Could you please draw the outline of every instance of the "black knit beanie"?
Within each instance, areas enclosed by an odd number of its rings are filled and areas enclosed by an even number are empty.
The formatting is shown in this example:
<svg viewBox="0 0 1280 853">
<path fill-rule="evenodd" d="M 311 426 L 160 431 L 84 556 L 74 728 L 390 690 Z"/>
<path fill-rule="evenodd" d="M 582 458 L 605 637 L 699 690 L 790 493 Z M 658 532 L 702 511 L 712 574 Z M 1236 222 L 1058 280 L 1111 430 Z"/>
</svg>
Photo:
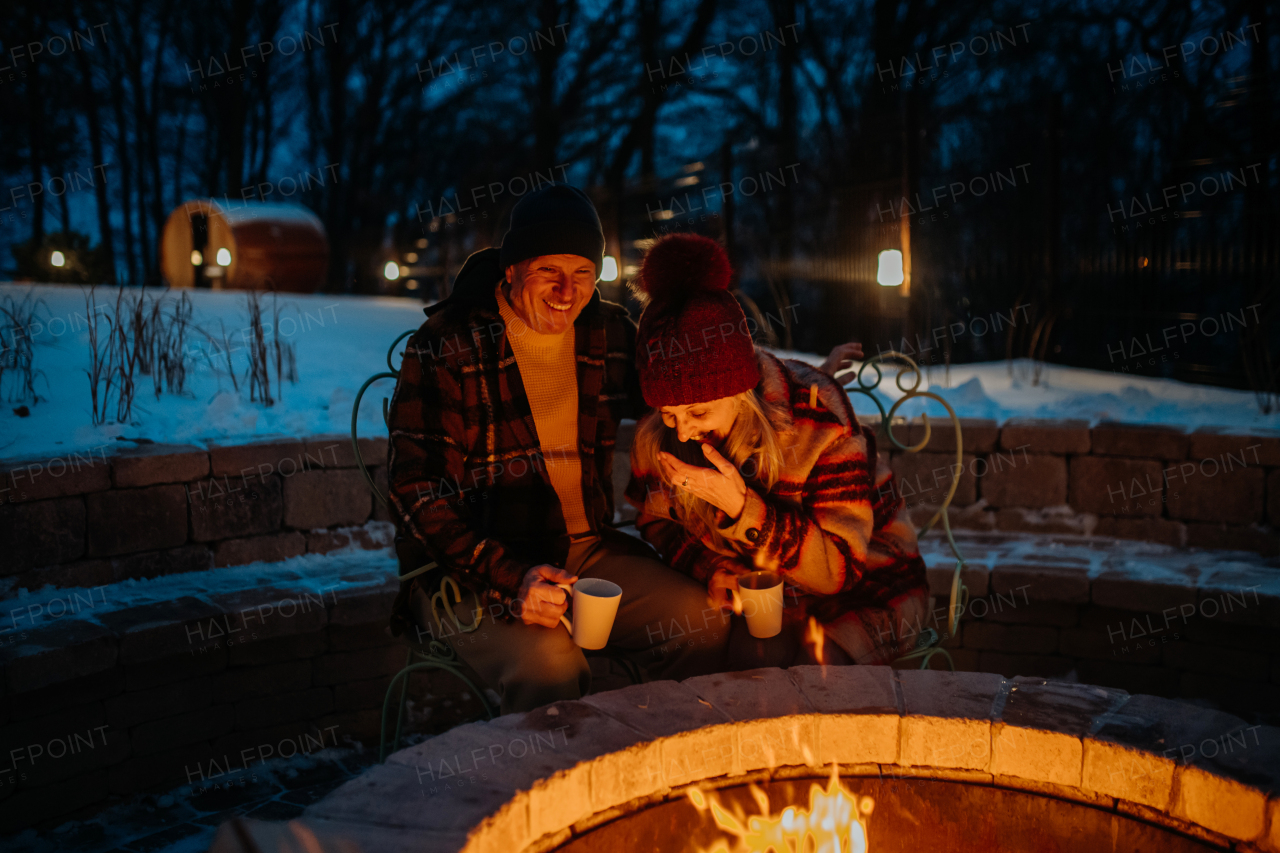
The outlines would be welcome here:
<svg viewBox="0 0 1280 853">
<path fill-rule="evenodd" d="M 511 225 L 502 242 L 500 263 L 503 270 L 523 260 L 544 255 L 569 254 L 587 258 L 595 264 L 597 276 L 601 273 L 605 242 L 602 227 L 596 209 L 588 196 L 576 187 L 554 182 L 528 194 L 515 205 L 511 214 Z"/>
</svg>

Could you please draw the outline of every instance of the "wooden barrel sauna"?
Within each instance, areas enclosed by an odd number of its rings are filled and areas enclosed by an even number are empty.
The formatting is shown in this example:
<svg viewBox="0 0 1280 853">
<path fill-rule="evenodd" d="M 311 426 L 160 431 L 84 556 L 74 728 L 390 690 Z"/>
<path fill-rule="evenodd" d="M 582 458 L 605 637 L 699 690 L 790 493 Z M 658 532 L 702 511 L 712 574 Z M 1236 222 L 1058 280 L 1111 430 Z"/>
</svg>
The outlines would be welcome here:
<svg viewBox="0 0 1280 853">
<path fill-rule="evenodd" d="M 214 289 L 251 289 L 306 293 L 320 291 L 326 276 L 330 248 L 322 221 L 311 211 L 298 204 L 222 201 L 211 199 L 192 199 L 175 208 L 166 221 L 160 248 L 160 267 L 163 278 L 174 288 L 206 287 Z"/>
</svg>

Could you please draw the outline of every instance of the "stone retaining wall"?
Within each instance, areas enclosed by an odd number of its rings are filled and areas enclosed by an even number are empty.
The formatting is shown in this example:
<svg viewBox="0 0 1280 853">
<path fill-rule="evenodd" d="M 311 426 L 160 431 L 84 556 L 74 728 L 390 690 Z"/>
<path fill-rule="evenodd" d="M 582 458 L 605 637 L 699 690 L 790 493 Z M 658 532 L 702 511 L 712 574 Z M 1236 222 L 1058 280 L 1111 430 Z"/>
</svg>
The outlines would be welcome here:
<svg viewBox="0 0 1280 853">
<path fill-rule="evenodd" d="M 404 638 L 393 640 L 385 629 L 397 584 L 369 573 L 347 580 L 363 585 L 319 592 L 265 587 L 240 592 L 192 597 L 101 613 L 94 619 L 69 617 L 0 638 L 0 803 L 0 835 L 78 811 L 114 795 L 167 791 L 182 785 L 245 785 L 263 759 L 361 741 L 371 748 L 378 740 L 381 708 L 390 677 L 406 663 Z M 420 700 L 425 692 L 419 684 L 413 692 Z"/>
<path fill-rule="evenodd" d="M 0 539 L 5 549 L 0 575 L 11 587 L 93 587 L 121 581 L 328 552 L 350 544 L 378 549 L 391 543 L 391 525 L 365 525 L 369 520 L 387 521 L 386 510 L 374 498 L 356 463 L 349 435 L 330 435 L 303 440 L 282 438 L 246 444 L 195 446 L 146 444 L 121 449 L 104 447 L 60 457 L 0 463 Z M 361 454 L 385 495 L 386 438 L 361 440 Z"/>
<path fill-rule="evenodd" d="M 385 547 L 389 533 L 357 529 L 368 520 L 388 520 L 386 509 L 375 502 L 356 464 L 348 436 L 334 435 L 305 439 L 275 439 L 248 444 L 196 446 L 144 445 L 108 453 L 107 448 L 55 458 L 0 463 L 0 538 L 8 547 L 0 572 L 14 586 L 91 587 L 117 581 L 324 552 L 352 543 L 369 547 Z M 1245 549 L 1272 556 L 1280 550 L 1280 433 L 1234 435 L 1212 427 L 1189 432 L 1159 426 L 1016 420 L 997 426 L 994 421 L 961 419 L 965 458 L 950 513 L 955 528 L 1100 535 L 1199 547 Z M 918 522 L 926 521 L 951 485 L 955 432 L 949 423 L 936 423 L 926 450 L 908 454 L 881 447 L 898 476 L 898 488 Z M 624 422 L 615 457 L 615 492 L 620 508 L 629 468 L 627 453 L 634 425 Z M 385 493 L 386 439 L 361 439 L 362 454 Z M 921 424 L 900 427 L 898 437 L 913 446 L 924 438 Z"/>
<path fill-rule="evenodd" d="M 857 791 L 859 778 L 934 779 L 1022 791 L 1155 824 L 1226 850 L 1280 851 L 1280 730 L 1181 703 L 1097 687 L 969 673 L 895 672 L 883 667 L 798 667 L 787 670 L 769 669 L 639 685 L 455 729 L 398 753 L 308 808 L 303 817 L 286 825 L 252 821 L 222 826 L 212 849 L 217 853 L 278 849 L 287 838 L 309 839 L 308 849 L 328 850 L 530 853 L 555 849 L 623 814 L 685 795 L 691 786 L 704 790 L 751 782 L 827 776 L 835 763 L 850 790 Z M 516 755 L 515 744 L 541 745 Z"/>
<path fill-rule="evenodd" d="M 951 509 L 952 526 L 972 529 L 1083 534 L 1145 540 L 1180 546 L 1249 550 L 1268 555 L 1280 554 L 1280 432 L 1259 429 L 1245 436 L 1209 426 L 1191 431 L 1158 425 L 1106 423 L 1090 428 L 1085 421 L 1012 419 L 999 426 L 992 420 L 960 419 L 964 459 Z M 955 432 L 949 421 L 935 421 L 929 445 L 919 453 L 901 453 L 884 441 L 878 450 L 889 453 L 903 495 L 919 524 L 930 518 L 951 485 L 955 462 Z M 909 447 L 918 444 L 924 436 L 922 424 L 895 429 L 895 436 Z"/>
</svg>

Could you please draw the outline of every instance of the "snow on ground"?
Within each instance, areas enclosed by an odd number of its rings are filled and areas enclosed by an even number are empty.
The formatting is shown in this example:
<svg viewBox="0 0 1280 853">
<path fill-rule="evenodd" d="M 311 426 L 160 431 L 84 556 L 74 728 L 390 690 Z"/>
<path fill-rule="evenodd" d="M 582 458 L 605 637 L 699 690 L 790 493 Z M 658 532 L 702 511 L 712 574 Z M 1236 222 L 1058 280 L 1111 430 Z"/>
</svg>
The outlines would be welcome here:
<svg viewBox="0 0 1280 853">
<path fill-rule="evenodd" d="M 418 327 L 424 318 L 420 301 L 405 298 L 282 294 L 279 340 L 296 345 L 299 383 L 285 385 L 274 406 L 250 402 L 243 377 L 237 392 L 224 371 L 219 375 L 206 363 L 205 352 L 219 362 L 225 358 L 197 337 L 190 350 L 196 358 L 186 396 L 153 395 L 150 379 L 143 377 L 129 424 L 90 424 L 89 355 L 84 287 L 76 286 L 0 284 L 0 296 L 20 300 L 29 292 L 41 301 L 37 324 L 31 327 L 41 403 L 29 406 L 30 416 L 18 417 L 13 403 L 0 407 L 0 458 L 37 458 L 113 446 L 117 436 L 172 443 L 244 439 L 267 435 L 309 435 L 349 431 L 351 403 L 366 378 L 386 368 L 386 350 L 399 333 Z M 1030 362 L 998 362 L 952 365 L 949 377 L 941 366 L 926 367 L 922 386 L 949 400 L 960 416 L 1002 420 L 1018 416 L 1161 423 L 1185 426 L 1280 427 L 1280 414 L 1261 416 L 1250 392 L 1052 365 L 1046 366 L 1038 384 L 1032 384 Z M 197 325 L 214 332 L 221 321 L 232 341 L 235 369 L 242 377 L 245 367 L 246 294 L 240 291 L 190 291 Z M 359 420 L 362 435 L 382 432 L 381 399 L 392 391 L 387 379 L 367 391 Z M 912 401 L 898 413 L 946 415 L 939 403 Z M 861 414 L 874 414 L 871 402 L 855 394 L 855 409 Z M 99 287 L 98 304 L 114 303 L 114 289 Z M 822 358 L 811 354 L 784 353 L 818 364 Z M 892 370 L 881 385 L 893 391 Z M 881 394 L 886 405 L 901 394 Z"/>
<path fill-rule="evenodd" d="M 991 418 L 1001 423 L 1012 417 L 1087 420 L 1092 426 L 1105 420 L 1133 423 L 1165 424 L 1186 427 L 1219 426 L 1237 429 L 1280 429 L 1280 412 L 1262 415 L 1251 392 L 1058 365 L 1044 365 L 1038 383 L 1033 384 L 1033 362 L 1021 358 L 1011 364 L 1006 361 L 951 365 L 949 372 L 942 365 L 924 365 L 919 390 L 933 392 L 947 401 L 961 418 Z M 900 368 L 886 365 L 876 395 L 886 410 L 903 395 L 894 384 Z M 903 405 L 895 415 L 947 417 L 944 407 L 934 400 L 915 399 Z M 851 395 L 855 411 L 860 415 L 876 415 L 876 408 L 860 391 Z M 778 355 L 820 364 L 822 356 L 779 351 Z M 869 368 L 862 373 L 862 381 L 869 385 L 875 381 L 875 371 Z M 847 385 L 857 385 L 854 372 L 839 377 Z M 904 387 L 911 388 L 914 377 L 908 372 L 901 380 Z"/>
<path fill-rule="evenodd" d="M 15 587 L 13 577 L 0 582 L 0 646 L 12 644 L 25 630 L 59 624 L 68 619 L 96 620 L 104 614 L 146 604 L 171 602 L 185 596 L 212 595 L 259 589 L 263 590 L 286 589 L 295 599 L 309 593 L 308 603 L 318 598 L 326 605 L 332 604 L 340 590 L 380 585 L 399 574 L 394 549 L 366 550 L 351 546 L 327 554 L 308 554 L 273 563 L 258 563 L 138 580 L 132 579 L 93 588 L 56 588 L 49 584 L 38 590 Z M 264 592 L 262 604 L 271 604 L 272 593 Z"/>
<path fill-rule="evenodd" d="M 141 377 L 130 424 L 91 425 L 90 387 L 86 372 L 90 366 L 85 289 L 78 286 L 2 284 L 0 294 L 19 300 L 29 291 L 42 303 L 30 334 L 34 347 L 34 364 L 45 376 L 35 384 L 42 401 L 29 407 L 29 417 L 17 417 L 14 403 L 0 407 L 0 458 L 38 458 L 115 444 L 114 437 L 146 438 L 156 442 L 183 443 L 208 439 L 245 439 L 262 435 L 309 435 L 350 431 L 351 405 L 363 381 L 386 368 L 386 351 L 400 333 L 417 328 L 425 319 L 420 301 L 406 298 L 281 294 L 279 341 L 296 345 L 299 383 L 286 382 L 274 406 L 250 402 L 245 383 L 247 320 L 246 295 L 243 291 L 185 291 L 194 300 L 194 323 L 218 333 L 220 320 L 225 326 L 240 387 L 237 392 L 225 372 L 218 376 L 206 363 L 206 353 L 221 364 L 226 356 L 197 336 L 188 347 L 195 360 L 186 397 L 165 393 L 157 400 L 149 377 Z M 385 431 L 381 419 L 381 398 L 390 395 L 394 383 L 386 379 L 369 389 L 362 404 L 360 427 L 363 436 Z M 114 288 L 98 287 L 97 303 L 114 305 Z M 264 315 L 271 313 L 270 297 L 263 301 Z M 164 291 L 147 289 L 149 297 Z"/>
</svg>

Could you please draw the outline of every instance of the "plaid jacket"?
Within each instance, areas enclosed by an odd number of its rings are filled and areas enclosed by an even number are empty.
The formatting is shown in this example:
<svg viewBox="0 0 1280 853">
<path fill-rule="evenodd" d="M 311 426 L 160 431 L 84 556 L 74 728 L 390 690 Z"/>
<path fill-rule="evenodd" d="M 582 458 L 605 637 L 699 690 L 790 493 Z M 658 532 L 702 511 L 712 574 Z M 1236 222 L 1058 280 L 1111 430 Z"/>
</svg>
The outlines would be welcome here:
<svg viewBox="0 0 1280 853">
<path fill-rule="evenodd" d="M 510 605 L 529 567 L 563 560 L 568 541 L 560 502 L 546 472 L 531 408 L 493 293 L 499 279 L 484 275 L 465 301 L 456 302 L 433 314 L 408 341 L 389 413 L 389 499 L 398 522 L 402 574 L 431 559 L 481 596 L 482 603 Z M 601 299 L 598 290 L 575 322 L 578 407 L 578 451 L 581 455 L 584 505 L 592 531 L 613 519 L 612 457 L 619 419 L 637 416 L 645 410 L 634 365 L 635 326 L 624 307 Z M 417 578 L 403 584 L 392 622 L 394 629 L 406 628 L 407 604 Z"/>
<path fill-rule="evenodd" d="M 749 487 L 743 511 L 735 521 L 720 513 L 720 532 L 730 546 L 717 551 L 708 539 L 694 538 L 679 521 L 679 511 L 659 472 L 640 469 L 633 450 L 633 475 L 625 495 L 640 510 L 636 527 L 672 567 L 704 583 L 720 566 L 739 573 L 760 569 L 778 571 L 800 594 L 788 598 L 788 621 L 814 615 L 824 622 L 859 608 L 890 608 L 907 596 L 921 595 L 927 587 L 924 563 L 888 466 L 877 457 L 875 431 L 857 422 L 847 394 L 831 377 L 797 360 L 783 361 L 764 351 L 758 352 L 762 394 L 790 413 L 784 422 L 774 424 L 783 447 L 784 463 L 781 478 L 767 494 Z"/>
</svg>

